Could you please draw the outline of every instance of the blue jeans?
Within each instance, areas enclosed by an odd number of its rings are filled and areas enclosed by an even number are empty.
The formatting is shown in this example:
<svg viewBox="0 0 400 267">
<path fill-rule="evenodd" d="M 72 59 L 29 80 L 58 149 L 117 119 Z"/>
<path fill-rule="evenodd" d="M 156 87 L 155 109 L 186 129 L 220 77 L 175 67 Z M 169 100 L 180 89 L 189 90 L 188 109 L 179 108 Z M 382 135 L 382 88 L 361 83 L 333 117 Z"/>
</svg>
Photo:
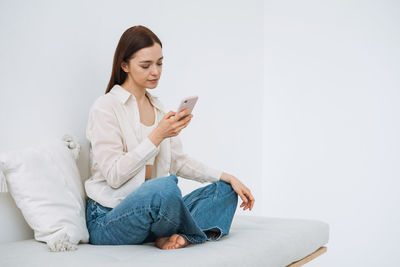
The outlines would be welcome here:
<svg viewBox="0 0 400 267">
<path fill-rule="evenodd" d="M 228 235 L 237 205 L 238 196 L 229 183 L 218 181 L 197 189 L 183 197 L 178 185 L 178 178 L 172 174 L 170 176 L 154 178 L 146 181 L 138 188 L 131 193 L 114 208 L 105 207 L 89 198 L 87 203 L 86 218 L 87 227 L 90 235 L 89 243 L 97 245 L 111 245 L 140 244 L 155 241 L 157 237 L 168 237 L 174 234 L 179 234 L 185 237 L 190 243 L 202 243 L 206 241 L 218 241 L 223 235 Z"/>
</svg>

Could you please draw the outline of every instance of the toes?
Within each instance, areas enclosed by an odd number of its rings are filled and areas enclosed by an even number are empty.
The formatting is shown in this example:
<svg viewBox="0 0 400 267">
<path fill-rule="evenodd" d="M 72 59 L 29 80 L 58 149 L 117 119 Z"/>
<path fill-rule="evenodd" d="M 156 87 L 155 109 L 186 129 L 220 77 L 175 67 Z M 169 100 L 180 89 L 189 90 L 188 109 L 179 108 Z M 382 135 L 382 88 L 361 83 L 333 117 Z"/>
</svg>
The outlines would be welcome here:
<svg viewBox="0 0 400 267">
<path fill-rule="evenodd" d="M 156 240 L 158 241 L 157 245 L 158 243 L 162 249 L 176 249 L 184 247 L 188 245 L 189 243 L 189 241 L 185 238 L 182 236 L 178 234 L 174 234 L 169 237 L 170 238 L 166 237 L 165 239 Z"/>
<path fill-rule="evenodd" d="M 185 246 L 189 244 L 189 242 L 185 237 L 181 236 L 179 236 L 178 241 L 181 246 Z"/>
<path fill-rule="evenodd" d="M 168 237 L 159 237 L 161 238 L 157 238 L 156 241 L 156 246 L 159 246 L 157 247 L 162 248 L 168 240 Z"/>
<path fill-rule="evenodd" d="M 171 241 L 175 243 L 176 243 L 178 239 L 180 236 L 177 234 L 173 234 L 170 238 Z"/>
</svg>

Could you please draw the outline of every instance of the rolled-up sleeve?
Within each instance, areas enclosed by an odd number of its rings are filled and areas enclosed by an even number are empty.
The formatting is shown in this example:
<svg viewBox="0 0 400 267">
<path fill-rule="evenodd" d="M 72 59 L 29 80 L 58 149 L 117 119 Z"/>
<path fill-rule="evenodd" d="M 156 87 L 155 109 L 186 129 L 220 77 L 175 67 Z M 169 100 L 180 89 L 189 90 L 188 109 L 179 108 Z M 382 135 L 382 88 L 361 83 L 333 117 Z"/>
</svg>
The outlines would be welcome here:
<svg viewBox="0 0 400 267">
<path fill-rule="evenodd" d="M 147 136 L 134 150 L 126 152 L 123 148 L 123 138 L 120 125 L 115 114 L 111 111 L 97 108 L 92 108 L 89 113 L 88 125 L 86 131 L 86 138 L 90 141 L 94 161 L 98 163 L 98 167 L 105 178 L 109 186 L 113 188 L 118 188 L 136 175 L 144 166 L 146 161 L 157 154 L 157 148 Z"/>
<path fill-rule="evenodd" d="M 171 146 L 171 166 L 170 173 L 174 174 L 181 177 L 197 181 L 201 183 L 210 182 L 215 182 L 219 180 L 223 171 L 213 168 L 191 157 L 184 153 L 182 143 L 179 136 L 175 136 L 170 138 Z"/>
</svg>

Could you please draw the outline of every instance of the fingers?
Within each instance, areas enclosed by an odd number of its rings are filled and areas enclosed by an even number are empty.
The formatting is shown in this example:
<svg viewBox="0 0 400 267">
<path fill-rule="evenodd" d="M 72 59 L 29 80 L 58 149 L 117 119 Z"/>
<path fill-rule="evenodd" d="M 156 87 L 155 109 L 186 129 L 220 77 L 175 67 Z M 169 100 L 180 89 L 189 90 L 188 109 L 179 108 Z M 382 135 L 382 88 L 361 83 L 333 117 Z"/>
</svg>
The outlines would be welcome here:
<svg viewBox="0 0 400 267">
<path fill-rule="evenodd" d="M 253 196 L 251 194 L 249 190 L 249 192 L 248 195 L 249 193 L 248 198 L 250 199 L 249 208 L 251 211 L 254 205 L 255 201 L 255 200 Z"/>
<path fill-rule="evenodd" d="M 186 128 L 191 120 L 191 118 L 194 116 L 192 115 L 188 115 L 187 118 L 183 119 L 182 121 L 173 123 L 171 120 L 170 123 L 172 128 L 170 129 L 172 130 L 171 132 L 172 136 L 177 136 L 183 128 Z"/>
<path fill-rule="evenodd" d="M 255 200 L 250 191 L 251 190 L 246 190 L 239 196 L 242 198 L 243 202 L 240 206 L 241 207 L 245 206 L 243 210 L 250 209 L 248 210 L 252 210 L 253 206 L 254 206 Z"/>
<path fill-rule="evenodd" d="M 178 113 L 175 119 L 177 120 L 175 121 L 178 121 L 182 119 L 186 116 L 190 114 L 187 113 L 189 113 L 189 109 L 185 108 L 187 109 L 185 109 Z"/>
<path fill-rule="evenodd" d="M 181 112 L 177 113 L 173 111 L 169 111 L 165 116 L 165 119 L 170 119 L 175 121 L 179 121 L 183 119 L 183 118 L 188 116 L 189 109 L 185 108 L 187 109 L 182 110 Z"/>
<path fill-rule="evenodd" d="M 194 116 L 192 115 L 188 115 L 187 117 L 180 122 L 179 123 L 177 127 L 177 131 L 179 132 L 180 131 L 184 128 L 186 128 L 189 123 L 190 122 L 192 117 Z"/>
<path fill-rule="evenodd" d="M 247 206 L 248 202 L 248 200 L 244 194 L 242 193 L 239 194 L 239 195 L 243 202 L 240 206 L 240 207 Z"/>
<path fill-rule="evenodd" d="M 184 109 L 184 110 L 178 113 L 178 114 L 173 111 L 169 111 L 168 113 L 164 115 L 163 120 L 165 120 L 169 123 L 164 126 L 170 135 L 169 137 L 176 136 L 180 133 L 180 131 L 188 125 L 190 121 L 193 116 L 192 114 L 185 114 L 189 111 L 188 109 Z M 178 121 L 179 118 L 182 118 L 182 121 Z"/>
<path fill-rule="evenodd" d="M 168 119 L 175 115 L 175 112 L 174 111 L 170 111 L 165 115 L 165 119 Z"/>
<path fill-rule="evenodd" d="M 179 127 L 183 125 L 188 124 L 188 123 L 191 119 L 193 116 L 194 115 L 190 114 L 184 117 L 179 121 L 177 122 L 178 124 L 177 123 L 178 127 Z"/>
<path fill-rule="evenodd" d="M 193 116 L 193 114 L 189 114 L 185 115 L 185 112 L 181 112 L 174 118 L 175 122 L 173 122 L 173 123 L 177 129 L 182 129 L 187 126 L 188 122 L 190 121 Z M 181 119 L 179 119 L 179 116 L 181 116 Z M 187 110 L 186 108 L 185 110 Z M 182 115 L 183 113 L 183 117 Z"/>
</svg>

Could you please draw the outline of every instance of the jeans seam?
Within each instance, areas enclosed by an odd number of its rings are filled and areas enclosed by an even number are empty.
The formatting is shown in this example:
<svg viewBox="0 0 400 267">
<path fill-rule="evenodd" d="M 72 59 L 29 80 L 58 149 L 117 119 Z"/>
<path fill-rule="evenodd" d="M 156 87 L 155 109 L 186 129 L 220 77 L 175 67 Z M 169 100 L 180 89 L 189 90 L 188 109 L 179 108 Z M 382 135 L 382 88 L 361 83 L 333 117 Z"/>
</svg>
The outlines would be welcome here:
<svg viewBox="0 0 400 267">
<path fill-rule="evenodd" d="M 206 197 L 200 197 L 202 196 L 198 197 L 197 198 L 192 200 L 191 202 L 186 205 L 189 206 L 194 203 L 198 201 L 199 200 L 203 199 L 210 198 L 210 196 Z"/>
<path fill-rule="evenodd" d="M 174 226 L 178 226 L 178 224 L 174 222 L 167 218 L 169 217 L 165 216 L 167 215 L 161 212 L 158 213 L 168 221 L 174 225 Z"/>
<path fill-rule="evenodd" d="M 219 190 L 219 183 L 218 182 L 214 183 L 216 184 L 216 189 L 214 193 L 213 199 L 211 200 L 215 201 L 217 197 L 217 194 Z"/>
<path fill-rule="evenodd" d="M 208 196 L 203 196 L 201 195 L 196 197 L 198 198 L 192 199 L 193 200 L 186 205 L 188 206 L 199 200 L 209 198 L 213 198 L 214 201 L 215 197 L 215 194 L 214 192 L 214 196 L 206 195 Z M 217 189 L 214 191 L 217 191 L 218 187 Z M 208 188 L 207 190 L 209 190 Z"/>
<path fill-rule="evenodd" d="M 215 201 L 217 199 L 219 187 L 219 183 L 215 182 L 217 183 L 215 183 L 217 188 L 216 188 L 213 196 L 201 197 L 202 196 L 195 198 L 197 199 L 192 200 L 191 202 L 186 205 L 189 206 L 195 202 L 199 200 L 208 198 L 212 198 L 212 201 Z M 227 198 L 228 197 L 233 193 L 237 194 L 236 191 L 233 190 L 233 187 L 231 193 L 229 193 L 219 200 Z"/>
<path fill-rule="evenodd" d="M 135 209 L 130 210 L 122 215 L 119 216 L 111 220 L 105 224 L 101 222 L 97 222 L 95 219 L 95 223 L 99 225 L 103 228 L 102 230 L 111 236 L 115 239 L 114 235 L 107 231 L 107 227 L 108 225 L 117 221 L 122 218 L 132 214 L 139 210 L 142 212 L 145 210 L 147 211 L 153 208 L 155 208 L 159 210 L 161 208 L 158 206 L 154 206 L 148 205 L 150 206 L 138 207 Z"/>
<path fill-rule="evenodd" d="M 125 214 L 120 215 L 117 217 L 111 219 L 105 224 L 101 222 L 97 222 L 96 220 L 97 223 L 104 227 L 108 226 L 109 224 L 119 220 L 122 218 L 126 217 L 138 211 L 143 212 L 143 210 L 150 210 L 151 208 L 155 208 L 159 209 L 161 207 L 157 206 L 147 206 L 143 207 L 138 207 L 134 209 L 128 210 L 130 211 L 123 213 Z M 105 213 L 104 215 L 106 215 Z"/>
</svg>

